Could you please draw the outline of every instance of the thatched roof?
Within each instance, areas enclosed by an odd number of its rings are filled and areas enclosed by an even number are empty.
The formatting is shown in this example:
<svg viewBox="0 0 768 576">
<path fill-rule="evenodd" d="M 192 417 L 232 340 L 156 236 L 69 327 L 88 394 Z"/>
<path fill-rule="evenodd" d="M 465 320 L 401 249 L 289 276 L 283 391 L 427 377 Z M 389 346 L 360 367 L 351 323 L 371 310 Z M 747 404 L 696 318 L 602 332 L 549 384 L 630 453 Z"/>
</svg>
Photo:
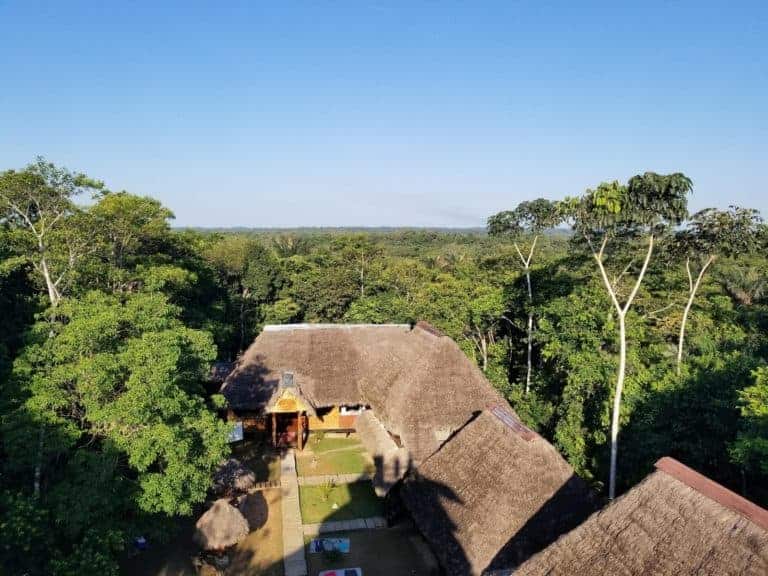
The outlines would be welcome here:
<svg viewBox="0 0 768 576">
<path fill-rule="evenodd" d="M 210 382 L 219 383 L 223 383 L 226 378 L 231 372 L 235 365 L 233 362 L 216 362 L 212 365 L 208 378 Z"/>
<path fill-rule="evenodd" d="M 237 543 L 246 537 L 249 532 L 249 526 L 248 522 L 241 512 L 229 504 L 228 499 L 221 499 L 216 501 L 210 509 L 203 514 L 197 522 L 194 537 L 194 541 L 203 548 L 207 550 L 222 550 Z"/>
<path fill-rule="evenodd" d="M 301 325 L 267 326 L 241 358 L 221 389 L 230 406 L 237 410 L 265 411 L 279 394 L 283 375 L 290 372 L 299 395 L 315 408 L 346 404 L 366 404 L 371 406 L 377 417 L 390 432 L 401 437 L 415 463 L 429 456 L 453 433 L 464 425 L 475 413 L 504 401 L 482 374 L 451 339 L 423 324 L 412 328 L 407 325 Z"/>
<path fill-rule="evenodd" d="M 407 448 L 398 446 L 394 440 L 371 410 L 367 410 L 358 416 L 356 430 L 362 441 L 367 451 L 371 456 L 376 464 L 376 471 L 373 481 L 374 489 L 379 496 L 385 496 L 394 485 L 406 475 L 410 465 L 410 456 Z"/>
<path fill-rule="evenodd" d="M 648 574 L 663 575 L 691 575 L 695 574 L 755 576 L 768 574 L 768 512 L 672 459 L 663 457 L 657 464 L 657 470 L 642 482 L 542 552 L 528 560 L 514 574 L 525 576 L 581 574 L 586 576 L 608 574 L 632 576 Z"/>
<path fill-rule="evenodd" d="M 584 483 L 550 444 L 522 425 L 511 411 L 500 407 L 490 411 L 485 411 L 462 429 L 438 451 L 421 464 L 402 484 L 402 498 L 420 530 L 428 540 L 448 575 L 477 575 L 490 568 L 515 566 L 585 519 L 593 509 L 591 494 Z"/>
<path fill-rule="evenodd" d="M 235 458 L 230 458 L 222 464 L 214 474 L 214 484 L 213 488 L 214 492 L 221 494 L 235 492 L 245 492 L 254 486 L 256 479 L 254 472 Z"/>
</svg>

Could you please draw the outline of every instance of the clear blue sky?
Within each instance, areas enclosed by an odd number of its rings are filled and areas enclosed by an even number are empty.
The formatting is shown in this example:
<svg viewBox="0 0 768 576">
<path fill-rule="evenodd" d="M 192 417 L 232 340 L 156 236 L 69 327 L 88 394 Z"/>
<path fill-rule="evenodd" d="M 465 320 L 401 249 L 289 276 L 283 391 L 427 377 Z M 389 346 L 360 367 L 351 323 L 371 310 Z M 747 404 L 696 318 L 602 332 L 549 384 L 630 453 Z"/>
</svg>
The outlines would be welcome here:
<svg viewBox="0 0 768 576">
<path fill-rule="evenodd" d="M 219 226 L 370 225 L 482 225 L 488 215 L 525 199 L 577 194 L 604 179 L 625 179 L 643 170 L 686 172 L 695 182 L 692 208 L 737 203 L 759 208 L 768 217 L 768 2 L 379 2 L 48 2 L 0 0 L 0 168 L 21 167 L 38 155 L 105 180 L 110 187 L 158 197 L 177 214 L 176 225 Z"/>
</svg>

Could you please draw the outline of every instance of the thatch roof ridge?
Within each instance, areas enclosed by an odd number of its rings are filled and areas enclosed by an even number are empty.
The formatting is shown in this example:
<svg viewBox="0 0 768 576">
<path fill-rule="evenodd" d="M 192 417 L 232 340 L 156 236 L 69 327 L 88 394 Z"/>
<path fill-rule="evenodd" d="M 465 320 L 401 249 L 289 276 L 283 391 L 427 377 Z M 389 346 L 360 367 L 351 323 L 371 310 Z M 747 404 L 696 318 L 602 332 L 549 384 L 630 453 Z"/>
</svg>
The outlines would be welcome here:
<svg viewBox="0 0 768 576">
<path fill-rule="evenodd" d="M 410 456 L 406 448 L 398 446 L 384 426 L 377 418 L 372 410 L 365 410 L 358 416 L 356 430 L 367 451 L 371 456 L 376 464 L 376 472 L 373 479 L 373 485 L 376 492 L 379 496 L 385 496 L 394 485 L 408 472 L 410 464 Z"/>
<path fill-rule="evenodd" d="M 763 529 L 768 531 L 768 511 L 707 477 L 686 466 L 680 462 L 670 457 L 663 457 L 655 463 L 655 468 L 660 471 L 673 477 L 706 497 L 746 518 Z"/>
<path fill-rule="evenodd" d="M 661 459 L 661 466 L 638 484 L 523 564 L 513 573 L 520 576 L 563 576 L 576 573 L 591 576 L 606 574 L 621 574 L 627 576 L 640 576 L 646 574 L 677 575 L 710 574 L 748 576 L 768 575 L 768 531 L 745 516 L 689 485 L 691 469 L 686 467 L 674 470 L 670 464 L 677 461 Z M 680 470 L 685 481 L 678 478 Z"/>
<path fill-rule="evenodd" d="M 411 324 L 384 323 L 380 324 L 368 323 L 346 324 L 320 323 L 295 323 L 291 324 L 264 325 L 262 332 L 277 332 L 299 330 L 338 330 L 342 329 L 347 330 L 366 328 L 394 328 L 411 329 Z"/>
</svg>

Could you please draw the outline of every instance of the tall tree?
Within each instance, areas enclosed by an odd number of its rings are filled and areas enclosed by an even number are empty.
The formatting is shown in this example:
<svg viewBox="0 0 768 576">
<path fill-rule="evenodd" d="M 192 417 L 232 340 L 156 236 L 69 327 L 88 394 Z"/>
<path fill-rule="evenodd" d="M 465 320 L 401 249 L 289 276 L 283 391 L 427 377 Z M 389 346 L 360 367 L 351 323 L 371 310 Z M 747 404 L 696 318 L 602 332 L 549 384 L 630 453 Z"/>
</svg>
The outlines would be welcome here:
<svg viewBox="0 0 768 576">
<path fill-rule="evenodd" d="M 264 247 L 258 240 L 240 235 L 225 235 L 210 245 L 205 252 L 206 258 L 218 272 L 230 295 L 230 303 L 235 309 L 238 337 L 235 353 L 242 351 L 252 337 L 263 307 L 272 302 L 279 283 L 278 264 L 270 250 Z"/>
<path fill-rule="evenodd" d="M 666 226 L 680 224 L 687 215 L 687 195 L 692 189 L 692 180 L 680 173 L 664 175 L 649 172 L 631 178 L 626 186 L 616 181 L 600 184 L 595 190 L 588 190 L 581 198 L 565 200 L 561 206 L 562 213 L 571 219 L 575 230 L 585 241 L 594 259 L 618 320 L 619 350 L 619 363 L 615 386 L 611 419 L 610 449 L 609 498 L 614 499 L 616 490 L 616 472 L 622 395 L 626 373 L 627 357 L 627 339 L 626 318 L 645 276 L 652 257 L 655 239 Z M 641 235 L 645 237 L 647 246 L 640 268 L 626 295 L 623 281 L 633 268 L 633 260 L 619 273 L 611 279 L 606 268 L 606 250 L 610 241 L 620 241 L 624 248 L 630 248 Z"/>
<path fill-rule="evenodd" d="M 535 200 L 522 202 L 514 210 L 500 212 L 488 218 L 488 231 L 491 236 L 508 235 L 514 238 L 514 245 L 522 265 L 527 287 L 528 301 L 527 342 L 527 366 L 525 390 L 526 395 L 530 390 L 532 375 L 532 354 L 534 323 L 533 298 L 533 292 L 531 280 L 531 266 L 537 241 L 542 231 L 556 226 L 560 221 L 560 215 L 556 204 L 546 199 L 540 198 Z M 520 245 L 524 246 L 522 251 Z"/>
<path fill-rule="evenodd" d="M 0 174 L 0 220 L 20 231 L 18 240 L 43 282 L 51 305 L 56 307 L 61 299 L 66 279 L 76 263 L 90 248 L 78 215 L 79 211 L 74 202 L 75 197 L 87 191 L 98 191 L 104 188 L 103 184 L 80 173 L 73 173 L 40 158 L 21 171 L 9 170 Z"/>
<path fill-rule="evenodd" d="M 751 252 L 758 248 L 760 235 L 763 227 L 762 218 L 757 210 L 732 206 L 724 211 L 711 208 L 700 211 L 692 216 L 686 229 L 676 233 L 677 245 L 685 255 L 685 265 L 688 281 L 688 293 L 679 330 L 676 363 L 676 371 L 680 374 L 682 363 L 687 322 L 695 298 L 705 274 L 718 256 L 734 257 Z M 694 277 L 691 266 L 692 259 L 699 262 L 699 268 Z"/>
<path fill-rule="evenodd" d="M 156 199 L 134 195 L 123 191 L 115 193 L 107 192 L 100 195 L 97 203 L 88 209 L 88 213 L 94 233 L 91 241 L 97 250 L 107 272 L 107 285 L 109 290 L 123 290 L 127 288 L 126 283 L 132 279 L 131 273 L 141 257 L 147 258 L 159 249 L 170 233 L 169 220 L 175 216 Z"/>
</svg>

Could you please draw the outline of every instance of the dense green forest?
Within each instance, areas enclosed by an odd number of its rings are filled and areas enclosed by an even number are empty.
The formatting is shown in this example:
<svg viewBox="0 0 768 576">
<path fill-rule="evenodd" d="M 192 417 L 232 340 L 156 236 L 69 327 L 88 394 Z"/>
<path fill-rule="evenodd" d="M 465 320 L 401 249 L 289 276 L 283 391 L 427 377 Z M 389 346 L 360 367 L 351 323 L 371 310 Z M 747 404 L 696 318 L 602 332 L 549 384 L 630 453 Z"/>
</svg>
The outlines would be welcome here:
<svg viewBox="0 0 768 576">
<path fill-rule="evenodd" d="M 205 378 L 213 360 L 234 360 L 267 323 L 299 322 L 429 322 L 456 340 L 529 425 L 555 444 L 579 474 L 607 495 L 623 491 L 647 474 L 658 457 L 671 455 L 763 505 L 768 504 L 768 237 L 759 214 L 743 207 L 687 213 L 692 184 L 683 174 L 634 176 L 625 183 L 608 182 L 568 199 L 530 200 L 489 218 L 488 233 L 412 230 L 342 231 L 225 231 L 173 230 L 171 211 L 154 199 L 109 190 L 100 182 L 39 160 L 26 168 L 0 173 L 0 566 L 9 574 L 114 574 L 134 535 L 161 538 L 178 515 L 188 515 L 204 500 L 212 471 L 227 453 L 227 427 L 215 415 L 222 398 L 206 393 Z"/>
</svg>

